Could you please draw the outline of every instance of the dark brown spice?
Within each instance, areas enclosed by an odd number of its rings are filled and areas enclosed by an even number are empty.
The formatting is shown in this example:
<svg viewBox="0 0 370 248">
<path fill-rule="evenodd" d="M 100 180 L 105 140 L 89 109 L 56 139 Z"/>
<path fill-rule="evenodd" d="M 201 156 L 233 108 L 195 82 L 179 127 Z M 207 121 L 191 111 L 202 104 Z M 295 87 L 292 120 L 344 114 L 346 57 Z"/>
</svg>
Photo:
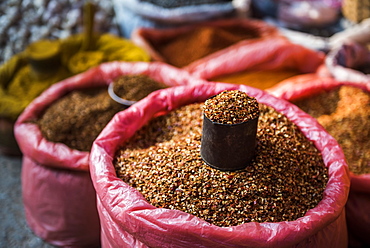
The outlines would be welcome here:
<svg viewBox="0 0 370 248">
<path fill-rule="evenodd" d="M 109 95 L 106 87 L 101 87 L 92 89 L 74 90 L 56 101 L 46 109 L 42 116 L 36 122 L 39 126 L 43 136 L 49 141 L 63 143 L 73 149 L 84 151 L 90 151 L 93 142 L 102 130 L 117 112 L 124 110 L 126 108 L 112 100 Z M 146 96 L 153 91 L 167 86 L 150 78 L 149 76 L 137 74 L 139 75 L 124 75 L 117 78 L 114 90 L 117 95 L 132 100 L 139 100 Z"/>
<path fill-rule="evenodd" d="M 39 126 L 43 136 L 50 141 L 63 143 L 73 149 L 84 151 L 89 151 L 93 142 L 100 132 L 117 112 L 123 110 L 123 107 L 119 104 L 110 99 L 106 87 L 100 88 L 77 90 L 71 92 L 56 101 L 46 109 L 43 115 L 36 122 Z"/>
<path fill-rule="evenodd" d="M 316 148 L 301 132 L 298 127 L 291 122 L 283 115 L 277 112 L 272 108 L 260 103 L 260 112 L 257 137 L 256 157 L 246 169 L 237 171 L 221 171 L 207 166 L 200 156 L 200 144 L 202 125 L 202 111 L 203 103 L 196 103 L 182 107 L 167 114 L 154 119 L 135 134 L 123 147 L 118 150 L 114 160 L 114 164 L 118 177 L 141 192 L 150 203 L 157 207 L 180 210 L 194 215 L 218 226 L 233 226 L 253 221 L 260 222 L 270 222 L 291 221 L 303 216 L 309 209 L 313 208 L 321 201 L 328 178 L 328 173 L 320 153 Z"/>
<path fill-rule="evenodd" d="M 259 106 L 257 101 L 254 97 L 250 97 L 245 93 L 238 90 L 233 90 L 231 91 L 224 91 L 217 95 L 206 100 L 203 108 L 203 112 L 207 118 L 214 122 L 225 124 L 235 124 L 245 122 L 257 118 L 259 114 Z"/>
<path fill-rule="evenodd" d="M 230 46 L 242 40 L 254 38 L 258 38 L 257 31 L 251 30 L 238 26 L 222 27 L 203 26 L 195 28 L 187 32 L 178 35 L 173 38 L 154 46 L 158 51 L 166 60 L 166 62 L 177 67 L 183 67 L 195 61 L 222 49 Z"/>
<path fill-rule="evenodd" d="M 342 148 L 351 171 L 355 174 L 366 174 L 370 173 L 370 115 L 370 94 L 358 88 L 350 86 L 342 86 L 327 92 L 325 92 L 293 102 L 293 103 L 312 116 L 316 118 L 321 125 L 338 141 Z"/>
<path fill-rule="evenodd" d="M 116 79 L 113 83 L 113 90 L 117 96 L 130 101 L 137 101 L 142 99 L 151 93 L 157 90 L 167 88 L 168 86 L 149 77 L 149 76 L 141 74 L 136 75 L 123 75 Z"/>
</svg>

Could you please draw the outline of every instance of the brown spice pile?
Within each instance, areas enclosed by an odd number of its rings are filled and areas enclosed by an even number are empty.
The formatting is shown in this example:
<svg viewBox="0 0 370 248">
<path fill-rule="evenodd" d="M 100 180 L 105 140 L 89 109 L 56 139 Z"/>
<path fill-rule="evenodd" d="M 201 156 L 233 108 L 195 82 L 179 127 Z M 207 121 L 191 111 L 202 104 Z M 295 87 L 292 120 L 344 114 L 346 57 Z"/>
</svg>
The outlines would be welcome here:
<svg viewBox="0 0 370 248">
<path fill-rule="evenodd" d="M 168 86 L 149 77 L 149 76 L 141 74 L 136 75 L 125 75 L 121 76 L 114 81 L 113 86 L 113 90 L 118 97 L 131 101 L 138 101 L 142 99 L 151 93 L 157 90 L 167 88 Z"/>
<path fill-rule="evenodd" d="M 246 28 L 236 26 L 226 27 L 208 27 L 204 26 L 195 28 L 185 33 L 177 35 L 177 36 L 162 43 L 157 46 L 153 45 L 164 58 L 165 58 L 166 62 L 177 67 L 183 67 L 195 61 L 222 49 L 230 46 L 242 40 L 248 39 L 257 38 L 258 36 L 256 31 L 247 30 Z"/>
<path fill-rule="evenodd" d="M 209 79 L 209 81 L 230 83 L 233 84 L 242 84 L 250 86 L 255 88 L 262 89 L 267 89 L 288 78 L 301 74 L 297 69 L 273 69 L 269 70 L 254 71 L 248 70 L 236 72 L 224 75 L 217 76 L 213 78 Z"/>
<path fill-rule="evenodd" d="M 117 112 L 123 110 L 123 106 L 113 101 L 108 94 L 106 86 L 101 88 L 78 90 L 72 91 L 49 106 L 41 117 L 36 122 L 39 126 L 43 136 L 50 141 L 63 143 L 73 149 L 84 151 L 90 151 L 93 142 L 106 125 Z"/>
<path fill-rule="evenodd" d="M 73 149 L 84 151 L 90 151 L 93 142 L 99 134 L 116 113 L 125 109 L 126 107 L 113 101 L 109 96 L 106 86 L 100 88 L 77 90 L 71 92 L 56 101 L 50 106 L 46 110 L 42 116 L 36 122 L 39 126 L 43 136 L 50 141 L 63 143 Z M 118 96 L 132 100 L 139 100 L 143 98 L 153 91 L 161 88 L 168 87 L 161 83 L 156 81 L 145 75 L 123 75 L 116 79 L 117 84 L 115 83 L 113 89 Z"/>
<path fill-rule="evenodd" d="M 349 86 L 342 86 L 333 90 L 293 102 L 299 107 L 306 112 L 317 119 L 320 124 L 338 141 L 342 148 L 348 163 L 350 170 L 355 174 L 366 174 L 370 173 L 370 111 L 370 94 L 358 88 Z"/>
<path fill-rule="evenodd" d="M 202 103 L 195 103 L 180 108 L 165 115 L 154 119 L 140 130 L 118 151 L 114 160 L 114 164 L 118 177 L 141 192 L 150 203 L 157 207 L 181 210 L 199 217 L 210 223 L 220 226 L 233 226 L 253 221 L 260 222 L 270 222 L 291 221 L 303 216 L 309 209 L 313 208 L 321 201 L 328 178 L 328 173 L 320 153 L 310 141 L 300 132 L 299 128 L 282 115 L 270 107 L 260 104 L 260 113 L 257 136 L 256 157 L 246 169 L 237 171 L 222 171 L 209 167 L 200 157 L 201 132 L 202 128 Z"/>
<path fill-rule="evenodd" d="M 203 108 L 203 112 L 207 118 L 214 122 L 224 124 L 234 124 L 246 122 L 253 119 L 257 118 L 259 114 L 259 105 L 256 99 L 252 97 L 250 97 L 245 93 L 236 89 L 231 91 L 224 91 L 215 96 L 210 98 L 205 101 Z"/>
</svg>

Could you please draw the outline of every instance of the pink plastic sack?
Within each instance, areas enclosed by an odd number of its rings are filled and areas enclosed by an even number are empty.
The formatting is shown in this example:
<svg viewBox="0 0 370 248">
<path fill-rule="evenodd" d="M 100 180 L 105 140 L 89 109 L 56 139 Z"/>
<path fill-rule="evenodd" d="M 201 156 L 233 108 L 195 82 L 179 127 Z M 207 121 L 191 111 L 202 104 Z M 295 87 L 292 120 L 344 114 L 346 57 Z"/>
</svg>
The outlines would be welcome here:
<svg viewBox="0 0 370 248">
<path fill-rule="evenodd" d="M 159 46 L 165 44 L 173 39 L 201 27 L 224 28 L 228 29 L 237 28 L 245 31 L 245 34 L 249 34 L 251 38 L 234 43 L 231 47 L 242 43 L 246 45 L 252 42 L 259 40 L 278 36 L 283 37 L 278 32 L 277 28 L 262 21 L 237 18 L 231 18 L 227 19 L 221 19 L 210 21 L 205 21 L 192 24 L 188 24 L 181 27 L 165 29 L 147 28 L 139 28 L 133 32 L 131 39 L 136 45 L 141 47 L 146 50 L 153 60 L 167 62 L 163 54 L 160 53 Z M 229 48 L 225 48 L 220 50 L 221 51 Z M 181 56 L 181 50 L 178 56 Z"/>
<path fill-rule="evenodd" d="M 316 71 L 320 65 L 324 63 L 325 56 L 323 52 L 312 50 L 297 44 L 295 44 L 284 38 L 278 37 L 272 37 L 272 38 L 260 40 L 246 44 L 240 43 L 228 49 L 219 52 L 197 61 L 186 67 L 184 69 L 188 71 L 193 75 L 205 79 L 211 79 L 215 77 L 248 70 L 249 71 L 256 71 L 280 69 L 294 69 L 301 73 L 310 73 Z"/>
<path fill-rule="evenodd" d="M 239 72 L 246 70 L 255 71 L 262 70 L 285 69 L 295 69 L 302 73 L 308 73 L 313 72 L 324 62 L 325 54 L 322 52 L 312 50 L 291 42 L 280 33 L 276 27 L 270 25 L 263 21 L 247 19 L 228 19 L 202 23 L 195 25 L 186 26 L 179 29 L 169 29 L 165 30 L 144 28 L 137 29 L 132 35 L 132 39 L 135 44 L 145 49 L 151 56 L 153 60 L 161 61 L 165 61 L 165 59 L 156 46 L 165 42 L 168 38 L 175 37 L 200 26 L 211 27 L 240 27 L 244 28 L 246 33 L 256 34 L 256 37 L 240 41 L 228 47 L 213 53 L 195 61 L 182 68 L 188 71 L 194 76 L 205 79 L 211 79 L 218 76 Z M 178 56 L 182 56 L 180 50 Z"/>
<path fill-rule="evenodd" d="M 94 186 L 96 190 L 98 209 L 102 227 L 102 247 L 294 247 L 347 247 L 347 233 L 345 219 L 344 206 L 347 200 L 349 185 L 348 169 L 342 151 L 335 140 L 312 118 L 292 104 L 272 96 L 263 91 L 243 85 L 236 85 L 221 83 L 207 83 L 190 86 L 180 86 L 158 91 L 128 109 L 117 114 L 110 122 L 95 141 L 90 154 L 90 170 Z M 151 119 L 160 113 L 162 114 L 191 103 L 204 101 L 209 97 L 219 93 L 224 90 L 240 89 L 259 101 L 273 107 L 285 115 L 292 121 L 299 126 L 308 139 L 312 140 L 316 146 L 322 153 L 324 162 L 328 168 L 329 174 L 329 180 L 325 190 L 323 200 L 314 208 L 308 211 L 305 216 L 294 221 L 273 223 L 269 222 L 261 223 L 252 222 L 233 227 L 218 227 L 185 212 L 155 207 L 147 202 L 140 192 L 129 186 L 117 177 L 112 161 L 119 146 Z"/>
<path fill-rule="evenodd" d="M 191 83 L 192 81 L 187 72 L 182 71 L 178 69 L 158 62 L 154 63 L 140 62 L 110 62 L 89 70 L 85 72 L 62 81 L 52 86 L 33 101 L 19 117 L 15 125 L 15 137 L 23 154 L 22 177 L 22 193 L 25 212 L 27 222 L 33 232 L 47 242 L 56 245 L 66 247 L 100 247 L 100 227 L 98 213 L 96 207 L 96 196 L 89 172 L 89 153 L 72 149 L 64 144 L 51 142 L 44 138 L 38 126 L 30 121 L 37 119 L 47 107 L 70 91 L 74 90 L 107 85 L 116 77 L 127 74 L 145 74 L 156 80 L 171 86 Z"/>
<path fill-rule="evenodd" d="M 350 247 L 366 247 L 370 245 L 370 174 L 355 175 L 350 171 L 350 178 L 351 184 L 347 203 L 345 207 L 346 213 L 346 218 L 348 229 Z M 268 90 L 271 94 L 289 101 L 297 100 L 330 90 L 342 85 L 357 87 L 369 92 L 370 92 L 370 84 L 365 82 L 341 82 L 329 77 L 321 77 L 311 73 L 310 75 L 300 76 L 285 80 L 274 87 Z"/>
</svg>

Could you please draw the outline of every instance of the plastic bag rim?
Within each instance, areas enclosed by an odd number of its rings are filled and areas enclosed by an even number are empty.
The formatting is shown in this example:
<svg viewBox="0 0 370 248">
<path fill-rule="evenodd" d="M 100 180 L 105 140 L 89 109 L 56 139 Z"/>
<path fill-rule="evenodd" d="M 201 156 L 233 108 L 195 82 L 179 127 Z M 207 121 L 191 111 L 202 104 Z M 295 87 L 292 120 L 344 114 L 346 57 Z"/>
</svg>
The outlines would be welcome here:
<svg viewBox="0 0 370 248">
<path fill-rule="evenodd" d="M 107 153 L 105 149 L 106 142 L 104 135 L 108 135 L 108 132 L 103 131 L 100 136 L 94 141 L 93 148 L 91 155 L 94 159 L 90 159 L 90 165 L 92 168 L 92 179 L 102 206 L 114 218 L 118 216 L 112 211 L 113 206 L 103 200 L 109 193 L 107 188 L 111 186 L 117 189 L 124 184 L 122 181 L 115 176 L 115 172 L 112 163 L 112 154 Z M 266 231 L 271 231 L 279 225 L 287 226 L 293 230 L 295 226 L 310 222 L 309 218 L 313 210 L 319 206 L 326 198 L 324 198 L 317 207 L 308 211 L 305 216 L 294 221 L 273 223 L 257 223 L 253 222 L 231 227 L 217 227 L 209 224 L 210 227 L 221 230 L 228 231 L 241 231 L 245 228 L 257 226 Z M 339 156 L 339 157 L 334 160 L 346 168 L 346 164 L 344 159 L 344 155 L 336 142 L 331 136 L 324 131 L 312 117 L 307 117 L 316 127 L 319 132 L 324 134 L 329 140 L 335 144 L 334 147 Z M 348 195 L 349 181 L 347 168 L 343 175 L 344 188 L 343 188 L 344 192 L 338 193 L 336 194 L 342 201 L 340 210 L 344 207 L 345 200 Z M 178 211 L 176 210 L 160 210 L 147 203 L 147 205 L 130 210 L 128 214 L 131 216 L 135 215 L 135 212 L 140 215 L 140 211 Z M 243 85 L 234 85 L 222 83 L 214 83 L 222 88 L 249 90 L 253 88 Z M 99 158 L 106 161 L 109 165 L 105 168 L 94 168 L 92 161 Z M 267 97 L 267 99 L 274 99 L 274 101 L 285 101 L 272 96 L 259 90 L 253 89 L 255 94 L 261 97 Z M 114 121 L 118 121 L 121 116 L 123 118 L 128 115 L 130 111 L 125 112 L 127 113 L 122 112 L 111 121 L 106 128 L 106 130 L 115 125 Z M 331 223 L 336 220 L 342 211 L 336 211 L 338 212 L 334 216 L 330 216 L 330 220 L 325 220 Z M 303 230 L 296 230 L 293 235 L 302 235 L 301 239 L 307 238 L 302 234 Z M 318 231 L 320 225 L 322 228 L 323 222 L 315 220 L 317 225 L 314 232 Z M 283 105 L 288 105 L 297 111 L 304 112 L 287 102 Z M 106 187 L 104 177 L 107 176 L 110 181 L 108 187 Z M 143 196 L 135 189 L 129 189 L 134 194 Z M 280 237 L 274 242 L 280 242 L 286 237 Z M 194 218 L 199 222 L 206 222 L 196 217 Z M 333 215 L 331 208 L 327 213 Z M 133 111 L 140 111 L 137 109 L 130 109 Z M 153 93 L 152 98 L 156 97 Z M 120 197 L 117 195 L 115 200 Z M 149 103 L 151 99 L 147 99 Z M 330 179 L 329 177 L 328 187 L 329 185 Z M 190 214 L 184 214 L 187 216 Z M 170 110 L 171 108 L 166 109 Z"/>
<path fill-rule="evenodd" d="M 167 78 L 162 74 L 169 73 L 174 74 L 164 83 L 170 86 L 180 84 L 178 85 L 189 83 L 192 81 L 197 82 L 198 79 L 191 77 L 187 72 L 180 69 L 161 62 L 128 62 L 117 61 L 103 63 L 84 72 L 70 77 L 54 84 L 47 89 L 30 103 L 14 123 L 14 133 L 18 144 L 23 154 L 30 157 L 37 162 L 45 166 L 75 170 L 89 171 L 89 162 L 88 162 L 90 151 L 81 151 L 73 149 L 62 143 L 48 141 L 42 134 L 38 126 L 30 121 L 37 117 L 51 104 L 67 93 L 74 90 L 92 87 L 108 86 L 113 79 L 121 75 L 132 74 L 144 74 L 155 77 L 158 80 Z M 178 81 L 174 80 L 176 76 L 180 77 Z M 91 77 L 95 80 L 90 82 Z M 58 155 L 64 156 L 59 159 Z M 71 163 L 72 158 L 76 159 Z"/>
</svg>

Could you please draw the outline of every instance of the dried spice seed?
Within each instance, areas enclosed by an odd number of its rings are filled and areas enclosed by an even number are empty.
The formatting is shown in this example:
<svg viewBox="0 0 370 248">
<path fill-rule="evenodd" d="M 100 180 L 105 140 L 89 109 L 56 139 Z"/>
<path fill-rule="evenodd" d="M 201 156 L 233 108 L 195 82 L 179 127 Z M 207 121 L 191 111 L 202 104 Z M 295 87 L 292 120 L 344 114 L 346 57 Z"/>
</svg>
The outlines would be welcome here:
<svg viewBox="0 0 370 248">
<path fill-rule="evenodd" d="M 312 143 L 300 132 L 299 128 L 282 115 L 270 107 L 260 104 L 260 117 L 257 136 L 257 156 L 246 169 L 232 172 L 216 170 L 206 165 L 200 156 L 200 141 L 202 126 L 202 113 L 203 103 L 195 103 L 180 108 L 171 112 L 164 116 L 157 117 L 141 129 L 117 151 L 114 161 L 117 176 L 140 191 L 149 202 L 157 207 L 180 210 L 194 215 L 218 226 L 233 226 L 253 221 L 262 222 L 270 221 L 277 222 L 294 220 L 302 216 L 321 201 L 328 178 L 328 173 L 320 153 Z"/>
<path fill-rule="evenodd" d="M 213 53 L 230 46 L 240 41 L 247 39 L 258 38 L 257 30 L 248 30 L 244 27 L 236 26 L 224 27 L 200 26 L 184 33 L 179 34 L 172 38 L 165 41 L 161 41 L 161 44 L 155 44 L 155 40 L 152 44 L 165 59 L 167 63 L 181 68 L 193 62 Z"/>
<path fill-rule="evenodd" d="M 141 74 L 135 75 L 125 75 L 121 76 L 114 81 L 113 86 L 113 90 L 117 96 L 130 101 L 137 101 L 142 99 L 148 95 L 152 92 L 157 90 L 167 88 L 168 86 L 149 77 L 149 76 Z"/>
<path fill-rule="evenodd" d="M 105 126 L 117 112 L 123 110 L 123 107 L 119 104 L 110 99 L 106 87 L 101 88 L 97 88 L 72 91 L 63 97 L 59 99 L 47 108 L 43 114 L 36 122 L 40 128 L 42 134 L 48 141 L 63 143 L 73 149 L 84 151 L 89 151 L 94 140 Z"/>
<path fill-rule="evenodd" d="M 342 86 L 335 89 L 293 102 L 293 103 L 312 116 L 316 118 L 321 125 L 336 139 L 342 148 L 350 169 L 353 173 L 358 175 L 370 173 L 370 122 L 370 114 L 369 110 L 370 106 L 370 94 L 358 88 L 350 86 Z"/>
<path fill-rule="evenodd" d="M 90 89 L 76 90 L 72 91 L 56 101 L 44 111 L 43 115 L 34 122 L 39 125 L 42 135 L 48 140 L 52 142 L 57 142 L 66 144 L 69 148 L 85 151 L 90 151 L 93 142 L 102 130 L 117 112 L 124 110 L 126 108 L 111 99 L 107 91 L 107 87 L 99 87 Z M 153 91 L 167 86 L 160 82 L 158 82 L 145 75 L 136 74 L 138 75 L 125 75 L 121 76 L 116 79 L 118 83 L 114 89 L 116 94 L 122 97 L 126 97 L 130 100 L 139 100 Z"/>
<path fill-rule="evenodd" d="M 225 124 L 235 124 L 245 122 L 257 118 L 259 114 L 259 106 L 257 101 L 254 97 L 250 97 L 245 93 L 238 90 L 233 90 L 231 91 L 224 91 L 217 95 L 206 100 L 203 108 L 203 112 L 207 118 L 214 122 Z"/>
</svg>

